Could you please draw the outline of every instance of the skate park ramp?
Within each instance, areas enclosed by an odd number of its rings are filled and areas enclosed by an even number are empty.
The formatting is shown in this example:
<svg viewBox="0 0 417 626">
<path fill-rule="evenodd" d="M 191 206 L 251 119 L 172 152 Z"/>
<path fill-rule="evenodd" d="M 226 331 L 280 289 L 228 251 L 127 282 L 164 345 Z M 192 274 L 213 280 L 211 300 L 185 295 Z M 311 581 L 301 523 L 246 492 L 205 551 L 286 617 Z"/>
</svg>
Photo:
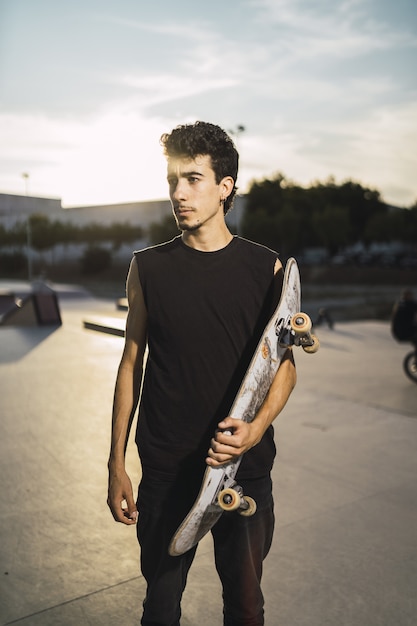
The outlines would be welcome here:
<svg viewBox="0 0 417 626">
<path fill-rule="evenodd" d="M 58 299 L 55 293 L 52 289 L 46 287 L 41 291 L 32 291 L 28 293 L 17 293 L 9 291 L 0 291 L 0 325 L 5 326 L 32 327 L 30 326 L 60 326 L 62 323 L 59 306 Z"/>
</svg>

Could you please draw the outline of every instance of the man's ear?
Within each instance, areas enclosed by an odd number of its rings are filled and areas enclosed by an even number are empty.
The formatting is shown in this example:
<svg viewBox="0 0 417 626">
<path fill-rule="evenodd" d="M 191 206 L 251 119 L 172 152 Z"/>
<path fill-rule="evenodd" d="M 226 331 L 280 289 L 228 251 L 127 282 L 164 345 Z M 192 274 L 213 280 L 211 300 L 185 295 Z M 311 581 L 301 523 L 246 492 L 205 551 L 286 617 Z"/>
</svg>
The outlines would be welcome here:
<svg viewBox="0 0 417 626">
<path fill-rule="evenodd" d="M 220 188 L 221 193 L 221 197 L 225 198 L 225 199 L 230 196 L 234 187 L 235 183 L 232 177 L 231 176 L 227 176 L 222 179 L 219 186 Z"/>
</svg>

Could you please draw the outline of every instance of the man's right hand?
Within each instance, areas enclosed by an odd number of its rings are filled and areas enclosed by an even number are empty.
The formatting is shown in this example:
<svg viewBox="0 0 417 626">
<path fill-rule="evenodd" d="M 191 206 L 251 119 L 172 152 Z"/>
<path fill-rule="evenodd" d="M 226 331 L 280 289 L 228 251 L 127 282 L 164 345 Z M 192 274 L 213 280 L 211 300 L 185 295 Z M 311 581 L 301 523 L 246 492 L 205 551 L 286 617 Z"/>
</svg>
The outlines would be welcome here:
<svg viewBox="0 0 417 626">
<path fill-rule="evenodd" d="M 113 471 L 110 466 L 109 473 L 108 494 L 107 503 L 115 521 L 123 523 L 127 525 L 132 525 L 136 523 L 138 515 L 137 508 L 133 496 L 133 491 L 131 482 L 129 477 L 125 471 Z"/>
</svg>

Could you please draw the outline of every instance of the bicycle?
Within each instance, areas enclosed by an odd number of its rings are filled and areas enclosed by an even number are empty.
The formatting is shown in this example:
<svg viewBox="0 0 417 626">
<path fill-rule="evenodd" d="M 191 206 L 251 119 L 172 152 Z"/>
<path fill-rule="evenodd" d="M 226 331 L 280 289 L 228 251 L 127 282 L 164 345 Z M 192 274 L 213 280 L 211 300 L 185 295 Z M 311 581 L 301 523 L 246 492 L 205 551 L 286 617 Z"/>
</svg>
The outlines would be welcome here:
<svg viewBox="0 0 417 626">
<path fill-rule="evenodd" d="M 413 351 L 406 355 L 403 361 L 403 368 L 406 375 L 410 379 L 417 384 L 417 344 Z"/>
</svg>

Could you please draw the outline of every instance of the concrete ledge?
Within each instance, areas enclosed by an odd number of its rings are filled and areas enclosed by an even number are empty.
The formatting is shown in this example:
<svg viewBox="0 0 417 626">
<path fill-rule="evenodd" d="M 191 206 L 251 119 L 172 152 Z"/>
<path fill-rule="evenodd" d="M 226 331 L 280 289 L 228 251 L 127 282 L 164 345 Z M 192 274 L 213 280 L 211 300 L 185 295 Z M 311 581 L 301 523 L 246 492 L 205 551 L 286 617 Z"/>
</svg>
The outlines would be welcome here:
<svg viewBox="0 0 417 626">
<path fill-rule="evenodd" d="M 96 317 L 83 320 L 83 327 L 89 330 L 92 330 L 121 337 L 125 337 L 125 320 L 121 318 L 105 317 Z"/>
<path fill-rule="evenodd" d="M 128 309 L 128 299 L 125 297 L 121 298 L 119 298 L 116 302 L 116 308 L 119 310 L 127 311 Z"/>
</svg>

